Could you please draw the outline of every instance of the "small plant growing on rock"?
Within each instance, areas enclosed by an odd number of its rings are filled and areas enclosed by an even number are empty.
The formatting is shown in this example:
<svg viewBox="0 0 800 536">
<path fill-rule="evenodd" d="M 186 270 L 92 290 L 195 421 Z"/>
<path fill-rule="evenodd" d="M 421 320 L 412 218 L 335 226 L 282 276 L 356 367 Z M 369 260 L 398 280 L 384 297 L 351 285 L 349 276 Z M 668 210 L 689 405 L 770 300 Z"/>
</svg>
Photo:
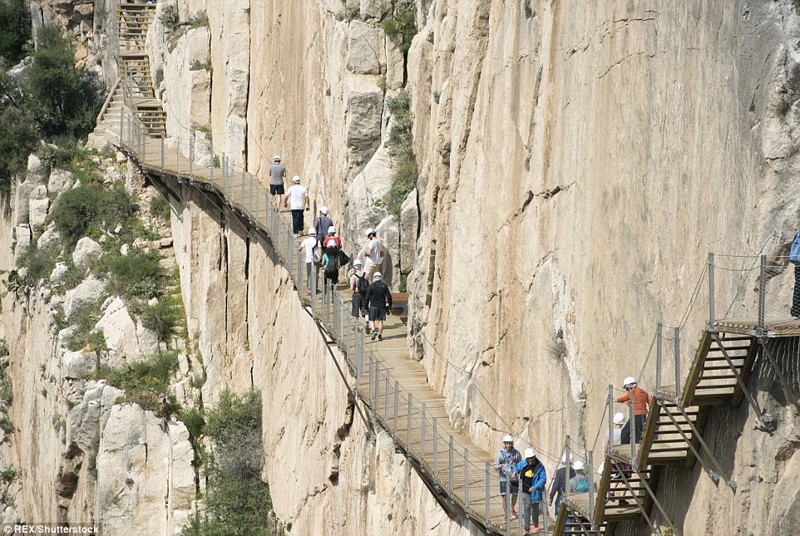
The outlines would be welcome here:
<svg viewBox="0 0 800 536">
<path fill-rule="evenodd" d="M 417 33 L 416 22 L 416 7 L 413 0 L 394 0 L 392 3 L 392 9 L 390 17 L 383 21 L 383 29 L 387 37 L 396 43 L 402 54 L 405 56 L 410 48 L 413 37 Z"/>
<path fill-rule="evenodd" d="M 386 198 L 386 204 L 390 214 L 399 215 L 403 202 L 408 195 L 416 186 L 418 175 L 416 158 L 413 148 L 413 115 L 410 110 L 411 100 L 407 92 L 401 91 L 397 96 L 389 99 L 387 104 L 394 120 L 387 144 L 392 163 L 392 180 L 389 192 Z"/>
</svg>

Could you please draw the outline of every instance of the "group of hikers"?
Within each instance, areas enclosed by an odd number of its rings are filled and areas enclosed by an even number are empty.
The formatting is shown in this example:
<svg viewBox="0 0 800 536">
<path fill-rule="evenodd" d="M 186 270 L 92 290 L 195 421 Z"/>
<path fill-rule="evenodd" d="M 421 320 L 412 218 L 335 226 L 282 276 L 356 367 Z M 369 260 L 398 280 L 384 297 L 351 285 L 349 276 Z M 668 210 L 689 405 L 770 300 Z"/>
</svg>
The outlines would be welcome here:
<svg viewBox="0 0 800 536">
<path fill-rule="evenodd" d="M 385 249 L 374 228 L 366 228 L 367 241 L 352 260 L 344 251 L 342 241 L 326 206 L 322 206 L 312 225 L 306 231 L 306 238 L 301 241 L 297 251 L 305 255 L 307 290 L 317 289 L 325 295 L 339 283 L 340 270 L 349 264 L 353 267 L 348 276 L 348 285 L 353 294 L 351 315 L 358 320 L 359 331 L 361 327 L 360 320 L 364 318 L 364 329 L 371 331 L 371 340 L 383 340 L 384 323 L 392 308 L 392 295 L 389 287 L 383 280 L 383 275 L 379 270 L 386 258 Z M 300 176 L 294 176 L 290 187 L 284 191 L 286 172 L 279 155 L 275 155 L 269 171 L 270 179 L 270 193 L 276 206 L 290 209 L 292 217 L 292 231 L 295 238 L 300 238 L 304 231 L 304 213 L 309 210 L 308 189 L 301 185 Z M 323 271 L 323 286 L 318 289 L 318 274 Z"/>
<path fill-rule="evenodd" d="M 540 505 L 543 500 L 547 482 L 547 475 L 545 467 L 532 448 L 525 449 L 524 458 L 514 446 L 514 439 L 510 434 L 503 437 L 503 445 L 495 458 L 493 467 L 499 474 L 500 493 L 504 514 L 511 518 L 518 518 L 518 513 L 516 509 L 517 497 L 521 495 L 524 535 L 541 532 L 540 521 Z M 568 465 L 565 453 L 551 483 L 548 496 L 548 505 L 555 507 L 553 511 L 556 516 L 561 504 L 568 492 L 570 495 L 588 493 L 591 488 L 585 464 L 581 459 L 570 459 Z M 622 382 L 626 393 L 614 400 L 618 403 L 629 404 L 633 398 L 633 441 L 638 444 L 641 440 L 648 411 L 652 401 L 649 393 L 639 387 L 635 378 L 628 376 Z M 625 415 L 619 411 L 613 417 L 613 428 L 606 441 L 605 452 L 617 445 L 626 444 L 631 441 L 631 420 L 625 421 Z M 612 474 L 610 489 L 614 489 L 617 483 L 622 481 L 622 474 Z M 622 464 L 616 464 L 621 471 L 629 470 Z M 604 468 L 602 463 L 597 473 L 602 474 Z M 613 497 L 614 491 L 609 491 L 609 497 Z M 620 504 L 625 504 L 625 499 L 620 499 Z"/>
</svg>

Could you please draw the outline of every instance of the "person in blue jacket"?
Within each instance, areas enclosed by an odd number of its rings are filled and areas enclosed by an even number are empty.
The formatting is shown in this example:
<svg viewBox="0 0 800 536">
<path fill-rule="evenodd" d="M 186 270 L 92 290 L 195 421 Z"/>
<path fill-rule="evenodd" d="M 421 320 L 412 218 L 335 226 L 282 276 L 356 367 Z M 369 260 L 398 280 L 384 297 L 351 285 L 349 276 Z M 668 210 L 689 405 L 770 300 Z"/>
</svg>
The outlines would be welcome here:
<svg viewBox="0 0 800 536">
<path fill-rule="evenodd" d="M 545 467 L 536 456 L 532 448 L 526 448 L 525 453 L 525 459 L 519 462 L 514 468 L 514 473 L 519 475 L 519 489 L 523 506 L 524 534 L 530 534 L 531 522 L 533 520 L 533 533 L 541 532 L 539 524 L 539 505 L 542 501 L 547 479 Z"/>
</svg>

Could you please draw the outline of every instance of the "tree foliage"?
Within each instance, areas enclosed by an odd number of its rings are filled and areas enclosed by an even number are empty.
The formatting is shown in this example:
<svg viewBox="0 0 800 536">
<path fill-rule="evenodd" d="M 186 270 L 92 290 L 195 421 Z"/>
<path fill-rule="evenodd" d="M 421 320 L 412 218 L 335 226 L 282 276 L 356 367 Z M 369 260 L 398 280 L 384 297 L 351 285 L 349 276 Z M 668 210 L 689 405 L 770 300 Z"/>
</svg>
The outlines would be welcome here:
<svg viewBox="0 0 800 536">
<path fill-rule="evenodd" d="M 0 2 L 0 56 L 9 64 L 17 64 L 25 55 L 25 46 L 31 37 L 31 15 L 25 0 L 6 0 Z"/>
<path fill-rule="evenodd" d="M 73 44 L 61 34 L 60 29 L 52 24 L 41 28 L 37 36 L 37 52 L 28 76 L 27 91 L 31 102 L 29 108 L 36 119 L 43 136 L 48 138 L 57 135 L 69 134 L 79 138 L 88 134 L 94 127 L 96 116 L 102 103 L 100 90 L 96 78 L 85 69 L 76 65 Z"/>
<path fill-rule="evenodd" d="M 230 536 L 247 535 L 268 536 L 282 534 L 271 516 L 271 500 L 267 485 L 260 478 L 263 461 L 263 446 L 261 438 L 261 395 L 253 390 L 240 397 L 228 391 L 223 392 L 216 408 L 206 415 L 204 431 L 212 445 L 207 468 L 207 493 L 204 511 L 193 517 L 183 531 L 184 536 Z"/>
</svg>

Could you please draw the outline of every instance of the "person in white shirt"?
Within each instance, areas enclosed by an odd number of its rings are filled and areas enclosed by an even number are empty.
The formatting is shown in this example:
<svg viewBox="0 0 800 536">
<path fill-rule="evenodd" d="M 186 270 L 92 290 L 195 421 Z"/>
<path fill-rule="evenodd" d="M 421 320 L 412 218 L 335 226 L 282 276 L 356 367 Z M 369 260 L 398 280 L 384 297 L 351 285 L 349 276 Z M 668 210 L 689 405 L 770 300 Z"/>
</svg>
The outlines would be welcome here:
<svg viewBox="0 0 800 536">
<path fill-rule="evenodd" d="M 382 243 L 377 237 L 375 230 L 369 227 L 366 232 L 368 240 L 363 250 L 365 262 L 364 263 L 364 270 L 367 275 L 367 280 L 371 281 L 373 276 L 379 269 L 382 264 L 385 253 Z"/>
<path fill-rule="evenodd" d="M 304 211 L 309 209 L 307 189 L 300 185 L 300 177 L 296 175 L 292 178 L 293 185 L 287 190 L 284 202 L 284 207 L 289 206 L 292 216 L 293 233 L 295 237 L 299 237 L 304 227 Z"/>
<path fill-rule="evenodd" d="M 316 281 L 318 269 L 314 265 L 313 253 L 317 243 L 315 229 L 312 227 L 308 229 L 308 236 L 301 243 L 298 249 L 299 252 L 305 252 L 306 276 L 307 288 L 310 290 L 317 287 L 316 286 L 312 287 L 312 273 Z"/>
</svg>

